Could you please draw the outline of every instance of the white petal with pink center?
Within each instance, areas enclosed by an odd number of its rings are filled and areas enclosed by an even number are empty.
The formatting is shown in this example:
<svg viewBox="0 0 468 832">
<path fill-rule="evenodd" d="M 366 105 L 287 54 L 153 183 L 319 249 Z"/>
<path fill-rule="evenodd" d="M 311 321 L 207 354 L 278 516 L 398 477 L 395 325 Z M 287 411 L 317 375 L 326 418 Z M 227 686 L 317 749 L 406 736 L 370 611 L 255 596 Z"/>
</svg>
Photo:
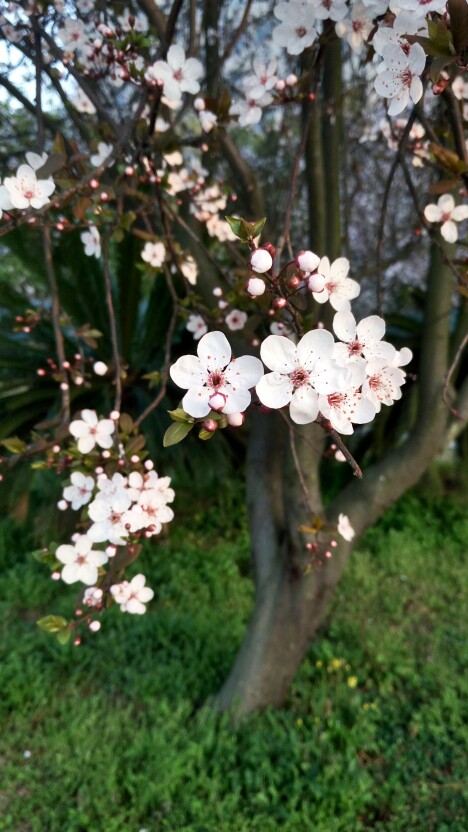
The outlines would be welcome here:
<svg viewBox="0 0 468 832">
<path fill-rule="evenodd" d="M 6 177 L 4 181 L 4 185 L 8 193 L 9 198 L 13 207 L 19 209 L 25 209 L 29 207 L 38 209 L 49 203 L 49 197 L 55 189 L 55 183 L 50 179 L 38 180 L 35 171 L 28 165 L 20 165 L 18 169 L 15 177 Z"/>
<path fill-rule="evenodd" d="M 92 549 L 92 539 L 87 535 L 78 535 L 74 545 L 65 544 L 58 547 L 55 554 L 58 560 L 65 564 L 62 570 L 61 575 L 63 581 L 68 584 L 74 583 L 80 581 L 88 585 L 94 585 L 98 578 L 98 567 L 107 563 L 108 558 L 105 552 L 97 551 Z"/>
<path fill-rule="evenodd" d="M 136 614 L 143 614 L 147 611 L 145 604 L 149 602 L 154 596 L 154 591 L 145 585 L 146 579 L 143 574 L 137 574 L 130 582 L 126 581 L 111 586 L 110 591 L 116 601 L 120 606 L 121 611 Z"/>
<path fill-rule="evenodd" d="M 271 335 L 266 338 L 261 347 L 261 355 L 263 362 L 274 371 L 263 376 L 257 385 L 256 390 L 260 400 L 265 406 L 275 409 L 290 405 L 290 415 L 292 420 L 299 424 L 306 424 L 315 420 L 318 414 L 318 392 L 330 392 L 337 388 L 344 388 L 349 374 L 330 360 L 334 344 L 333 335 L 325 330 L 314 330 L 305 334 L 296 347 L 290 340 L 282 336 Z"/>
<path fill-rule="evenodd" d="M 313 292 L 313 296 L 316 301 L 320 303 L 324 303 L 328 300 L 333 308 L 337 311 L 349 311 L 350 307 L 350 301 L 358 296 L 360 292 L 360 287 L 357 282 L 347 277 L 350 265 L 348 259 L 343 257 L 337 258 L 331 265 L 328 257 L 323 257 L 320 261 L 319 265 L 317 269 L 318 274 L 325 278 L 325 285 L 322 291 L 318 292 Z"/>
<path fill-rule="evenodd" d="M 338 363 L 344 366 L 349 363 L 361 362 L 378 358 L 384 359 L 391 363 L 396 352 L 392 345 L 381 341 L 385 333 L 385 321 L 377 315 L 368 316 L 358 324 L 350 311 L 336 312 L 333 322 L 333 328 L 336 335 L 345 343 L 337 343 L 334 348 L 333 357 Z"/>
<path fill-rule="evenodd" d="M 93 477 L 87 476 L 81 472 L 77 471 L 71 473 L 71 484 L 63 489 L 63 495 L 64 499 L 71 503 L 71 508 L 76 511 L 89 502 L 95 485 Z"/>
<path fill-rule="evenodd" d="M 333 428 L 342 434 L 349 435 L 353 433 L 353 424 L 364 424 L 372 421 L 375 416 L 376 408 L 370 400 L 363 397 L 361 393 L 357 391 L 351 392 L 336 392 L 328 395 L 319 397 L 319 407 L 321 412 L 330 422 Z"/>
<path fill-rule="evenodd" d="M 69 430 L 72 435 L 77 439 L 78 450 L 84 454 L 89 453 L 97 445 L 104 449 L 110 448 L 113 443 L 112 434 L 115 429 L 115 423 L 109 419 L 98 420 L 96 412 L 86 409 L 81 412 L 81 420 L 75 420 L 70 423 Z"/>
<path fill-rule="evenodd" d="M 375 405 L 376 412 L 380 412 L 382 403 L 389 406 L 396 400 L 401 399 L 401 385 L 405 383 L 406 375 L 404 371 L 395 366 L 390 366 L 385 362 L 377 360 L 368 363 L 366 369 L 366 379 L 362 386 L 362 394 Z"/>
<path fill-rule="evenodd" d="M 220 332 L 209 332 L 201 338 L 197 348 L 198 356 L 182 356 L 170 369 L 171 378 L 180 387 L 188 390 L 181 403 L 186 413 L 196 418 L 207 416 L 211 409 L 210 400 L 212 396 L 217 411 L 227 414 L 242 412 L 247 408 L 251 400 L 250 390 L 259 380 L 263 374 L 263 368 L 260 360 L 252 356 L 244 356 L 231 362 L 231 348 L 225 335 Z"/>
</svg>

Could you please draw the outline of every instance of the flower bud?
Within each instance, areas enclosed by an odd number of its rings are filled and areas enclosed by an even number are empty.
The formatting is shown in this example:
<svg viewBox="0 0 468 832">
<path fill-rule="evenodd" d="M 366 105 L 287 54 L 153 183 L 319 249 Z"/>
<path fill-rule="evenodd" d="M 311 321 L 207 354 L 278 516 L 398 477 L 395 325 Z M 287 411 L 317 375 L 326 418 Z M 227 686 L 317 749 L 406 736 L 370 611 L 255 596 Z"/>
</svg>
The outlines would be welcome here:
<svg viewBox="0 0 468 832">
<path fill-rule="evenodd" d="M 273 243 L 269 242 L 266 242 L 262 244 L 261 248 L 266 250 L 267 251 L 268 251 L 272 258 L 274 258 L 276 253 L 276 248 Z"/>
<path fill-rule="evenodd" d="M 110 414 L 110 419 L 113 421 L 117 421 L 120 417 L 120 412 L 116 410 L 113 410 Z"/>
<path fill-rule="evenodd" d="M 286 306 L 287 302 L 285 298 L 281 297 L 278 298 L 277 297 L 273 303 L 273 307 L 276 309 L 282 309 Z"/>
<path fill-rule="evenodd" d="M 67 510 L 68 506 L 68 502 L 62 499 L 57 504 L 57 506 L 60 511 L 64 511 Z"/>
<path fill-rule="evenodd" d="M 263 273 L 267 272 L 272 268 L 273 262 L 271 254 L 264 248 L 257 248 L 252 252 L 250 260 L 250 266 L 253 271 L 257 273 Z"/>
<path fill-rule="evenodd" d="M 93 632 L 97 632 L 101 628 L 101 624 L 98 620 L 94 620 L 90 622 L 89 626 L 89 630 Z"/>
<path fill-rule="evenodd" d="M 286 82 L 282 79 L 278 79 L 275 85 L 275 87 L 276 91 L 281 92 L 283 92 L 285 88 L 286 84 Z"/>
<path fill-rule="evenodd" d="M 256 278 L 254 277 L 249 279 L 246 285 L 247 292 L 253 297 L 261 296 L 265 291 L 266 287 L 265 282 L 260 278 Z"/>
<path fill-rule="evenodd" d="M 324 289 L 326 281 L 324 277 L 317 273 L 315 273 L 310 275 L 307 282 L 309 292 L 320 292 Z"/>
<path fill-rule="evenodd" d="M 295 260 L 296 266 L 303 271 L 308 272 L 312 272 L 316 270 L 318 265 L 319 265 L 320 259 L 316 254 L 309 250 L 300 251 Z"/>
<path fill-rule="evenodd" d="M 237 413 L 235 414 L 231 414 L 227 415 L 227 421 L 230 426 L 234 427 L 238 427 L 242 426 L 245 420 L 245 413 Z"/>
<path fill-rule="evenodd" d="M 94 363 L 93 368 L 95 374 L 100 376 L 104 376 L 107 373 L 108 369 L 107 365 L 103 362 L 102 361 L 98 361 Z"/>
<path fill-rule="evenodd" d="M 200 97 L 197 97 L 194 101 L 193 105 L 195 110 L 198 112 L 205 110 L 206 105 L 204 99 Z"/>
<path fill-rule="evenodd" d="M 221 412 L 225 406 L 226 402 L 226 396 L 220 392 L 216 392 L 209 398 L 209 403 L 211 410 L 217 412 Z M 209 428 L 206 429 L 209 430 Z"/>
<path fill-rule="evenodd" d="M 298 288 L 302 281 L 301 280 L 296 274 L 289 279 L 289 286 L 294 289 Z"/>
<path fill-rule="evenodd" d="M 209 432 L 215 432 L 217 429 L 217 422 L 213 419 L 205 419 L 202 424 L 202 427 Z"/>
<path fill-rule="evenodd" d="M 296 75 L 292 73 L 293 74 L 288 75 L 286 79 L 286 85 L 291 87 L 295 85 L 296 84 L 298 79 Z"/>
</svg>

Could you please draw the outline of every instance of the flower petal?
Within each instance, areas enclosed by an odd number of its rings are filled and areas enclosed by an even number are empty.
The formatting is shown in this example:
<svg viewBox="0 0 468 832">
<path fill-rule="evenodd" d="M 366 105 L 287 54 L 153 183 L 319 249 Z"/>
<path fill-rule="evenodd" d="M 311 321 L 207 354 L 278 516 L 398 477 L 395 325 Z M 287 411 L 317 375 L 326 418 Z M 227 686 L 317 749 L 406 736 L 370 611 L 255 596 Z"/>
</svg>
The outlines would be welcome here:
<svg viewBox="0 0 468 832">
<path fill-rule="evenodd" d="M 278 372 L 274 372 L 266 374 L 261 378 L 256 387 L 257 394 L 261 402 L 269 408 L 278 409 L 290 403 L 293 392 L 293 385 L 290 379 L 286 376 Z"/>
<path fill-rule="evenodd" d="M 184 389 L 189 389 L 195 385 L 200 386 L 206 381 L 207 373 L 200 360 L 197 356 L 190 355 L 186 355 L 179 358 L 170 368 L 170 376 L 176 385 Z"/>
<path fill-rule="evenodd" d="M 324 329 L 316 329 L 306 333 L 299 342 L 297 346 L 297 355 L 299 365 L 305 369 L 309 370 L 313 368 L 319 359 L 330 359 L 335 342 L 332 333 Z"/>
<path fill-rule="evenodd" d="M 296 390 L 293 394 L 290 405 L 290 415 L 292 420 L 298 424 L 307 424 L 314 421 L 317 417 L 319 411 L 318 400 L 318 396 L 315 390 L 310 385 L 306 385 Z"/>
<path fill-rule="evenodd" d="M 255 386 L 262 376 L 264 371 L 261 361 L 256 357 L 246 355 L 232 361 L 227 368 L 224 374 L 224 378 L 235 388 L 239 386 L 249 389 Z"/>
<path fill-rule="evenodd" d="M 225 335 L 219 331 L 207 333 L 200 339 L 197 350 L 198 355 L 202 366 L 206 367 L 210 371 L 214 371 L 227 366 L 231 359 L 231 347 Z"/>
<path fill-rule="evenodd" d="M 196 418 L 200 418 L 206 416 L 210 411 L 210 407 L 208 401 L 212 391 L 210 388 L 198 386 L 194 386 L 188 390 L 182 401 L 182 406 L 186 413 Z"/>
<path fill-rule="evenodd" d="M 296 366 L 296 347 L 290 339 L 284 336 L 270 335 L 263 342 L 261 346 L 260 352 L 262 360 L 268 368 L 281 374 L 286 375 L 293 371 Z"/>
</svg>

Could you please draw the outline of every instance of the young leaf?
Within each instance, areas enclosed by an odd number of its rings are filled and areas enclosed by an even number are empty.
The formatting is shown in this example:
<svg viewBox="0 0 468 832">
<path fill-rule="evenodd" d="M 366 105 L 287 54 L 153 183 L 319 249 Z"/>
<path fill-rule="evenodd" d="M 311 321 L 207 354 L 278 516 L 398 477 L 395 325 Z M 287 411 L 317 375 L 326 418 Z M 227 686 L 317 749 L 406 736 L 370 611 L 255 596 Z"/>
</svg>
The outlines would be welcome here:
<svg viewBox="0 0 468 832">
<path fill-rule="evenodd" d="M 181 408 L 176 409 L 168 412 L 169 417 L 170 416 L 173 421 L 180 422 L 189 422 L 192 418 Z"/>
<path fill-rule="evenodd" d="M 27 447 L 26 443 L 18 437 L 9 437 L 0 441 L 0 444 L 4 446 L 10 453 L 17 454 L 23 453 Z"/>
<path fill-rule="evenodd" d="M 56 633 L 68 626 L 67 625 L 67 620 L 61 616 L 57 616 L 49 615 L 38 620 L 36 623 L 39 628 L 46 632 L 52 633 Z"/>
<path fill-rule="evenodd" d="M 193 428 L 193 423 L 181 422 L 176 422 L 167 429 L 163 439 L 163 446 L 168 447 L 177 444 L 183 440 Z"/>
</svg>

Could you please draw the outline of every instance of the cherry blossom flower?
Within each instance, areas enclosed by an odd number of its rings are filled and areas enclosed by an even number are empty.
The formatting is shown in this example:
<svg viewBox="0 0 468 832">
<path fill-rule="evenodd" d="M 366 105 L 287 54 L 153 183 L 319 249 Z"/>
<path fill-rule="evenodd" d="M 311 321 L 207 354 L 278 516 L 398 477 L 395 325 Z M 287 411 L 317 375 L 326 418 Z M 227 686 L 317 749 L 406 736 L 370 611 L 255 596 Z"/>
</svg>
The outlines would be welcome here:
<svg viewBox="0 0 468 832">
<path fill-rule="evenodd" d="M 254 76 L 247 78 L 245 82 L 245 88 L 247 93 L 247 97 L 253 99 L 261 99 L 265 93 L 273 89 L 277 80 L 276 74 L 277 64 L 277 60 L 272 60 L 266 65 L 255 57 L 253 64 Z"/>
<path fill-rule="evenodd" d="M 238 122 L 241 127 L 257 124 L 261 120 L 262 114 L 262 108 L 267 106 L 272 103 L 273 98 L 269 93 L 265 93 L 261 98 L 247 98 L 242 101 L 238 101 L 233 104 L 230 109 L 230 115 L 238 117 Z"/>
<path fill-rule="evenodd" d="M 154 80 L 162 82 L 165 96 L 174 101 L 180 101 L 184 92 L 195 94 L 199 92 L 200 86 L 198 80 L 203 74 L 202 64 L 195 58 L 185 58 L 185 53 L 182 47 L 178 45 L 173 45 L 169 48 L 166 61 L 159 60 L 148 68 L 145 76 L 149 81 Z"/>
<path fill-rule="evenodd" d="M 457 75 L 453 81 L 451 87 L 453 93 L 458 100 L 468 99 L 468 81 L 461 75 Z"/>
<path fill-rule="evenodd" d="M 203 318 L 199 315 L 191 314 L 188 319 L 186 326 L 186 329 L 193 334 L 193 339 L 198 340 L 207 333 L 208 329 L 207 325 Z"/>
<path fill-rule="evenodd" d="M 75 20 L 69 19 L 64 22 L 64 26 L 58 30 L 58 35 L 63 44 L 67 52 L 72 52 L 82 47 L 86 42 L 86 35 L 84 23 L 80 20 Z"/>
<path fill-rule="evenodd" d="M 402 12 L 395 17 L 392 26 L 379 26 L 375 32 L 372 40 L 372 44 L 377 54 L 383 57 L 383 49 L 387 46 L 392 44 L 397 46 L 405 52 L 409 52 L 410 44 L 404 35 L 412 35 L 427 36 L 427 24 L 426 20 L 418 19 L 408 12 Z M 380 64 L 378 71 L 382 71 L 380 67 L 384 68 L 386 64 Z"/>
<path fill-rule="evenodd" d="M 110 419 L 106 419 L 98 420 L 96 412 L 85 408 L 81 413 L 81 420 L 75 420 L 70 423 L 69 429 L 71 434 L 78 439 L 78 449 L 80 453 L 87 454 L 94 448 L 96 444 L 103 449 L 107 449 L 111 447 L 113 443 L 112 434 L 115 429 L 115 423 Z"/>
<path fill-rule="evenodd" d="M 215 396 L 218 403 L 220 396 L 224 398 L 224 405 L 219 410 L 227 415 L 245 411 L 251 400 L 249 389 L 255 386 L 263 374 L 263 368 L 260 360 L 252 356 L 243 356 L 231 361 L 231 348 L 224 334 L 218 331 L 204 334 L 197 347 L 198 357 L 190 355 L 183 356 L 170 368 L 170 374 L 175 384 L 188 391 L 182 401 L 182 406 L 186 413 L 196 418 L 207 416 L 211 409 L 210 400 Z"/>
<path fill-rule="evenodd" d="M 358 325 L 351 312 L 343 311 L 335 314 L 333 322 L 333 330 L 342 343 L 335 344 L 333 358 L 340 364 L 345 365 L 351 362 L 362 362 L 376 358 L 385 359 L 390 363 L 393 359 L 396 351 L 392 345 L 381 340 L 385 333 L 385 321 L 377 315 L 366 317 Z"/>
<path fill-rule="evenodd" d="M 95 484 L 93 477 L 84 474 L 78 471 L 73 471 L 70 478 L 72 484 L 65 487 L 63 491 L 63 496 L 71 505 L 72 510 L 76 511 L 86 504 L 90 501 Z"/>
<path fill-rule="evenodd" d="M 415 17 L 425 17 L 432 12 L 444 13 L 446 9 L 446 0 L 398 0 L 398 5 L 402 10 L 411 11 Z"/>
<path fill-rule="evenodd" d="M 319 292 L 313 292 L 314 299 L 319 303 L 324 303 L 328 300 L 333 308 L 337 311 L 348 311 L 350 308 L 350 301 L 358 296 L 360 292 L 359 284 L 355 281 L 347 277 L 350 265 L 347 258 L 341 257 L 337 259 L 331 264 L 328 257 L 323 257 L 320 261 L 317 272 L 325 278 L 325 287 Z"/>
<path fill-rule="evenodd" d="M 109 144 L 102 142 L 98 142 L 98 148 L 96 154 L 92 155 L 90 159 L 91 164 L 95 167 L 100 167 L 108 158 L 112 152 L 113 146 Z"/>
<path fill-rule="evenodd" d="M 347 515 L 340 513 L 338 518 L 337 531 L 346 541 L 350 542 L 355 536 L 355 531 Z"/>
<path fill-rule="evenodd" d="M 339 38 L 347 40 L 351 48 L 355 52 L 360 52 L 373 27 L 371 13 L 362 2 L 357 2 L 352 6 L 350 17 L 338 21 L 335 26 L 336 33 Z"/>
<path fill-rule="evenodd" d="M 344 391 L 335 391 L 327 395 L 319 395 L 319 408 L 324 417 L 329 420 L 333 428 L 342 434 L 349 435 L 353 433 L 353 424 L 364 424 L 372 421 L 375 416 L 376 410 L 375 405 L 358 390 L 364 380 L 364 365 L 352 364 L 350 368 L 351 376 L 348 389 Z"/>
<path fill-rule="evenodd" d="M 327 20 L 329 19 L 337 22 L 345 18 L 348 12 L 348 8 L 346 0 L 312 0 L 311 4 L 315 17 L 320 20 Z"/>
<path fill-rule="evenodd" d="M 83 594 L 83 604 L 86 606 L 99 607 L 101 604 L 103 596 L 103 590 L 95 586 L 91 586 L 86 588 Z"/>
<path fill-rule="evenodd" d="M 93 370 L 96 375 L 101 376 L 105 376 L 108 371 L 108 367 L 105 363 L 101 361 L 98 361 L 93 364 Z"/>
<path fill-rule="evenodd" d="M 390 407 L 397 400 L 401 399 L 401 387 L 405 382 L 406 376 L 405 372 L 398 367 L 377 359 L 368 363 L 366 367 L 366 378 L 362 386 L 362 394 L 374 405 L 376 413 L 380 412 L 382 403 Z"/>
<path fill-rule="evenodd" d="M 142 259 L 154 268 L 158 268 L 163 264 L 166 254 L 165 245 L 161 242 L 152 243 L 147 241 L 141 254 Z"/>
<path fill-rule="evenodd" d="M 313 422 L 317 417 L 319 410 L 319 393 L 328 394 L 345 387 L 349 374 L 331 360 L 334 344 L 333 336 L 329 331 L 319 329 L 307 332 L 296 346 L 285 336 L 269 335 L 261 345 L 261 359 L 273 372 L 264 375 L 257 384 L 256 389 L 260 401 L 268 407 L 275 409 L 281 408 L 289 404 L 291 420 L 299 424 Z"/>
<path fill-rule="evenodd" d="M 299 55 L 307 48 L 312 45 L 317 37 L 317 31 L 315 27 L 315 19 L 312 7 L 308 4 L 290 2 L 278 4 L 274 9 L 274 14 L 281 22 L 273 31 L 273 41 L 281 47 L 285 47 L 290 55 Z"/>
<path fill-rule="evenodd" d="M 47 153 L 37 154 L 33 152 L 27 152 L 25 155 L 27 162 L 32 169 L 36 171 L 45 165 L 48 159 Z"/>
<path fill-rule="evenodd" d="M 180 262 L 179 267 L 181 272 L 191 285 L 196 285 L 198 274 L 198 267 L 195 260 L 191 255 L 187 255 L 184 261 Z"/>
<path fill-rule="evenodd" d="M 81 233 L 80 238 L 84 246 L 84 251 L 85 255 L 97 258 L 101 257 L 101 243 L 99 231 L 94 225 L 90 225 L 89 230 Z"/>
<path fill-rule="evenodd" d="M 460 222 L 468 218 L 468 205 L 460 205 L 456 206 L 453 197 L 449 194 L 445 194 L 440 197 L 437 204 L 430 204 L 425 207 L 424 211 L 424 215 L 427 220 L 432 223 L 442 223 L 440 231 L 444 239 L 450 243 L 455 243 L 458 238 L 458 231 L 456 223 Z"/>
<path fill-rule="evenodd" d="M 390 44 L 382 48 L 382 55 L 386 68 L 377 75 L 374 85 L 377 94 L 391 100 L 387 113 L 392 116 L 401 113 L 411 100 L 415 104 L 421 99 L 423 92 L 422 82 L 420 76 L 425 68 L 426 56 L 424 50 L 418 43 L 413 43 L 407 54 L 398 45 Z"/>
<path fill-rule="evenodd" d="M 126 581 L 119 584 L 115 584 L 110 587 L 110 591 L 116 601 L 120 606 L 121 611 L 136 614 L 144 614 L 146 611 L 146 605 L 154 596 L 154 591 L 145 585 L 146 579 L 144 575 L 140 573 L 133 578 L 130 582 Z"/>
<path fill-rule="evenodd" d="M 114 494 L 99 494 L 96 498 L 88 507 L 88 514 L 93 523 L 88 530 L 88 536 L 94 542 L 103 542 L 107 541 L 116 546 L 124 545 L 126 539 L 131 531 L 135 531 L 139 528 L 139 524 L 131 510 L 132 499 L 126 490 L 122 489 Z"/>
<path fill-rule="evenodd" d="M 80 88 L 73 94 L 73 98 L 71 100 L 78 112 L 87 114 L 92 115 L 96 113 L 96 109 L 94 105 L 87 95 Z"/>
<path fill-rule="evenodd" d="M 218 121 L 217 115 L 209 110 L 203 110 L 205 111 L 200 111 L 198 115 L 201 127 L 203 132 L 207 133 L 211 132 L 213 128 L 217 125 Z"/>
<path fill-rule="evenodd" d="M 77 535 L 74 545 L 69 544 L 65 544 L 58 547 L 55 554 L 58 560 L 66 565 L 61 570 L 61 578 L 65 583 L 70 584 L 80 581 L 87 585 L 94 585 L 98 578 L 98 568 L 108 562 L 108 557 L 104 552 L 91 549 L 93 541 L 86 535 Z"/>
<path fill-rule="evenodd" d="M 38 180 L 35 172 L 30 165 L 20 165 L 18 169 L 15 177 L 7 177 L 4 181 L 4 185 L 8 193 L 9 198 L 13 207 L 19 209 L 25 209 L 29 207 L 38 209 L 49 203 L 49 197 L 55 189 L 55 184 L 52 179 Z"/>
<path fill-rule="evenodd" d="M 229 329 L 232 331 L 243 329 L 248 318 L 247 314 L 240 310 L 234 309 L 225 317 L 225 322 Z"/>
</svg>

